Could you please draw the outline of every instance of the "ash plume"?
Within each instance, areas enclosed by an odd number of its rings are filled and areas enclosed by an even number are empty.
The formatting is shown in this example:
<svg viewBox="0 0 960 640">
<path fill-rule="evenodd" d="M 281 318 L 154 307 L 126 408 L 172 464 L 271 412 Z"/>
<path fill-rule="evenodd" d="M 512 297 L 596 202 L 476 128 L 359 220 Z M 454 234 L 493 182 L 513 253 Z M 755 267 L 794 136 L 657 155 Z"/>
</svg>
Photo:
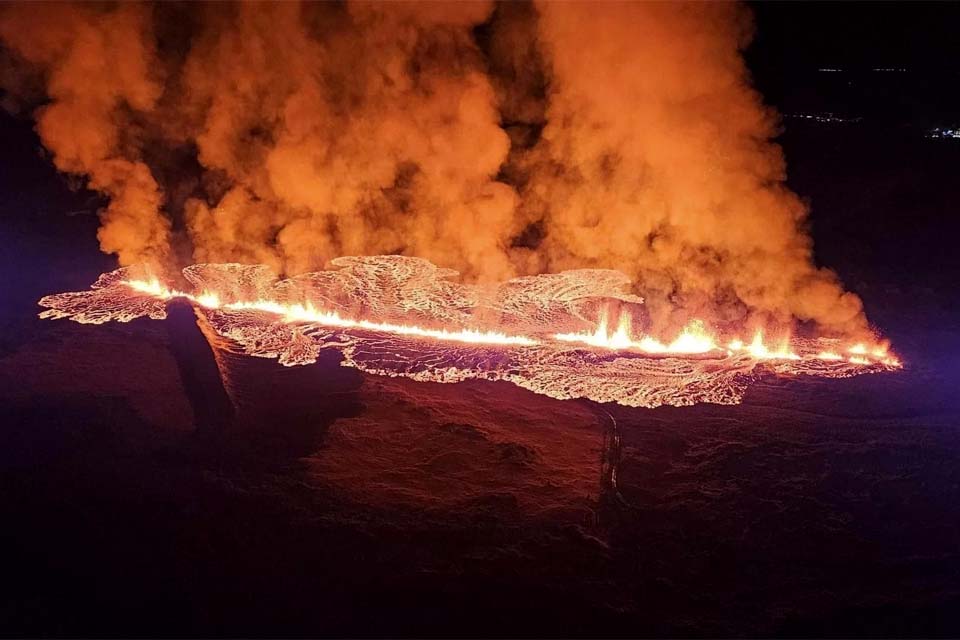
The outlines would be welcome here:
<svg viewBox="0 0 960 640">
<path fill-rule="evenodd" d="M 263 263 L 287 275 L 320 269 L 334 256 L 396 253 L 424 257 L 475 282 L 580 267 L 619 268 L 634 279 L 656 327 L 678 327 L 694 314 L 722 323 L 812 322 L 829 331 L 860 333 L 868 330 L 859 298 L 843 289 L 833 272 L 815 266 L 803 203 L 785 187 L 785 161 L 776 143 L 777 118 L 753 89 L 741 53 L 751 36 L 750 14 L 740 5 L 712 3 L 350 3 L 15 5 L 0 8 L 0 40 L 17 73 L 1 75 L 8 96 L 35 108 L 38 132 L 62 171 L 87 176 L 90 187 L 111 196 L 99 236 L 104 251 L 118 254 L 121 264 L 231 261 Z M 42 79 L 43 104 L 32 101 L 25 76 Z"/>
<path fill-rule="evenodd" d="M 750 15 L 739 5 L 716 3 L 612 3 L 599 9 L 588 3 L 544 3 L 539 6 L 538 35 L 551 72 L 546 122 L 540 143 L 525 160 L 530 180 L 523 191 L 524 201 L 542 219 L 544 239 L 539 256 L 547 270 L 597 264 L 620 269 L 634 277 L 650 303 L 655 323 L 670 324 L 669 314 L 705 308 L 708 318 L 734 320 L 748 312 L 817 321 L 833 328 L 859 327 L 863 320 L 859 298 L 843 291 L 833 273 L 813 266 L 811 241 L 803 226 L 806 210 L 797 197 L 784 186 L 785 168 L 781 149 L 770 141 L 776 130 L 776 118 L 752 88 L 740 51 L 748 42 L 751 30 Z"/>
<path fill-rule="evenodd" d="M 110 196 L 110 204 L 101 215 L 102 225 L 98 235 L 103 251 L 117 254 L 122 265 L 140 261 L 155 262 L 165 260 L 168 248 L 170 223 L 159 212 L 162 201 L 161 191 L 148 166 L 142 161 L 140 129 L 135 114 L 153 110 L 163 88 L 153 72 L 153 51 L 149 10 L 141 5 L 123 4 L 106 11 L 92 5 L 41 5 L 23 4 L 3 7 L 0 16 L 0 40 L 18 59 L 43 75 L 48 101 L 35 111 L 38 132 L 45 146 L 52 152 L 55 165 L 62 171 L 87 176 L 91 188 Z"/>
</svg>

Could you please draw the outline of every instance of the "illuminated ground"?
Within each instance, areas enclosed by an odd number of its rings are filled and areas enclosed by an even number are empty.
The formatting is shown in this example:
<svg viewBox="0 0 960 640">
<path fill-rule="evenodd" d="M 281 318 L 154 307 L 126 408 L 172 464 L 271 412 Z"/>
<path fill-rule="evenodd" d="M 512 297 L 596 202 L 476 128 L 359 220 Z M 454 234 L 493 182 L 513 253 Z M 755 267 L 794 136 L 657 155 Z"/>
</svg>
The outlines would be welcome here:
<svg viewBox="0 0 960 640">
<path fill-rule="evenodd" d="M 197 264 L 182 270 L 191 287 L 188 291 L 172 289 L 155 278 L 142 279 L 136 266 L 103 273 L 88 290 L 51 294 L 40 299 L 41 319 L 68 320 L 95 326 L 144 318 L 165 320 L 170 303 L 193 305 L 209 339 L 234 353 L 273 359 L 285 366 L 312 366 L 329 349 L 341 356 L 343 366 L 378 375 L 450 384 L 470 380 L 506 381 L 539 394 L 562 400 L 584 399 L 633 407 L 688 406 L 699 403 L 738 404 L 749 384 L 765 374 L 841 378 L 870 373 L 896 373 L 903 365 L 884 345 L 832 338 L 794 338 L 773 348 L 764 343 L 762 328 L 748 345 L 739 339 L 723 338 L 696 318 L 676 336 L 662 341 L 639 333 L 630 313 L 642 313 L 641 299 L 624 292 L 630 278 L 616 271 L 580 270 L 520 278 L 484 287 L 457 283 L 454 272 L 445 272 L 424 259 L 399 256 L 337 257 L 327 270 L 279 280 L 265 265 Z M 607 323 L 612 305 L 629 305 L 637 311 L 619 311 L 616 331 Z"/>
<path fill-rule="evenodd" d="M 870 318 L 887 331 L 909 367 L 904 372 L 836 380 L 766 378 L 748 390 L 742 405 L 639 409 L 552 400 L 505 383 L 428 384 L 369 376 L 323 363 L 314 371 L 336 381 L 321 404 L 293 402 L 311 382 L 268 360 L 258 361 L 272 386 L 266 402 L 247 404 L 236 431 L 217 435 L 224 409 L 208 386 L 210 369 L 180 370 L 176 358 L 200 358 L 204 342 L 188 341 L 190 322 L 139 321 L 96 328 L 36 320 L 36 299 L 49 292 L 81 290 L 113 265 L 96 251 L 95 218 L 61 214 L 86 206 L 66 191 L 4 175 L 3 282 L 0 341 L 0 558 L 4 571 L 0 627 L 9 635 L 124 635 L 149 627 L 155 635 L 307 635 L 355 633 L 509 634 L 951 636 L 960 635 L 960 512 L 960 398 L 960 304 L 955 249 L 955 151 L 877 133 L 801 131 L 785 142 L 799 192 L 812 195 L 818 255 L 864 297 Z M 286 399 L 287 415 L 270 413 L 272 399 Z M 28 139 L 16 156 L 32 158 Z M 836 150 L 840 137 L 856 154 Z M 242 392 L 243 371 L 232 382 Z"/>
<path fill-rule="evenodd" d="M 462 631 L 466 619 L 474 632 L 621 632 L 635 628 L 662 635 L 887 630 L 941 632 L 954 628 L 958 486 L 956 429 L 960 404 L 950 393 L 958 337 L 950 310 L 913 311 L 895 335 L 912 365 L 905 372 L 836 380 L 766 378 L 737 406 L 638 409 L 554 400 L 502 383 L 473 381 L 451 386 L 363 375 L 324 358 L 316 367 L 285 368 L 270 360 L 243 358 L 231 362 L 228 386 L 241 407 L 231 431 L 219 434 L 216 396 L 188 397 L 182 376 L 194 374 L 190 389 L 206 389 L 212 377 L 201 365 L 209 355 L 188 308 L 176 307 L 172 319 L 95 327 L 33 319 L 36 284 L 29 283 L 17 298 L 31 314 L 8 313 L 0 372 L 3 405 L 9 409 L 2 448 L 6 564 L 19 579 L 6 588 L 5 628 L 27 632 L 123 633 L 151 616 L 159 633 L 362 632 Z M 87 275 L 62 271 L 60 289 Z"/>
<path fill-rule="evenodd" d="M 782 629 L 815 630 L 833 622 L 855 628 L 897 599 L 899 624 L 930 630 L 945 628 L 958 562 L 955 546 L 958 442 L 953 432 L 959 411 L 934 369 L 842 380 L 770 379 L 749 392 L 742 406 L 636 409 L 548 399 L 505 383 L 473 382 L 449 385 L 367 376 L 322 359 L 316 366 L 288 370 L 271 361 L 245 358 L 230 364 L 229 388 L 242 402 L 232 431 L 194 433 L 191 402 L 183 390 L 169 342 L 192 329 L 191 313 L 160 323 L 143 320 L 91 329 L 71 323 L 41 323 L 29 340 L 3 359 L 3 404 L 13 409 L 3 443 L 6 548 L 16 548 L 17 584 L 6 628 L 56 631 L 119 632 L 149 615 L 162 615 L 158 631 L 250 632 L 259 629 L 386 632 L 455 629 L 468 616 L 478 633 L 517 628 L 558 633 L 568 624 L 647 629 L 657 633 L 767 633 Z M 96 607 L 110 601 L 110 619 Z"/>
</svg>

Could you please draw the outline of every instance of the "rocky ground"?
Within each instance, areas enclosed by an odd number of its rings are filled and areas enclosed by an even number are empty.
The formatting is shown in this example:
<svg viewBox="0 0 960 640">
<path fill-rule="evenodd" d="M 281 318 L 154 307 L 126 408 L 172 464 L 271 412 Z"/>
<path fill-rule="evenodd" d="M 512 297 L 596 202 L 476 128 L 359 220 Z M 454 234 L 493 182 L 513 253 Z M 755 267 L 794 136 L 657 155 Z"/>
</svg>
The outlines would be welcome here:
<svg viewBox="0 0 960 640">
<path fill-rule="evenodd" d="M 813 230 L 820 260 L 838 269 L 908 365 L 903 372 L 834 380 L 768 378 L 748 391 L 743 405 L 645 409 L 556 401 L 501 383 L 430 384 L 360 375 L 328 359 L 308 370 L 290 370 L 268 361 L 233 362 L 227 385 L 240 409 L 234 415 L 189 309 L 169 321 L 95 327 L 36 320 L 36 299 L 51 292 L 83 289 L 113 264 L 95 250 L 96 203 L 71 192 L 33 152 L 28 133 L 5 140 L 25 166 L 2 176 L 0 358 L 0 563 L 4 568 L 0 631 L 12 635 L 500 634 L 735 635 L 959 635 L 960 631 L 960 483 L 956 462 L 960 453 L 960 315 L 953 173 L 960 150 L 903 133 L 884 137 L 869 129 L 799 130 L 785 132 L 793 186 L 814 202 Z"/>
</svg>

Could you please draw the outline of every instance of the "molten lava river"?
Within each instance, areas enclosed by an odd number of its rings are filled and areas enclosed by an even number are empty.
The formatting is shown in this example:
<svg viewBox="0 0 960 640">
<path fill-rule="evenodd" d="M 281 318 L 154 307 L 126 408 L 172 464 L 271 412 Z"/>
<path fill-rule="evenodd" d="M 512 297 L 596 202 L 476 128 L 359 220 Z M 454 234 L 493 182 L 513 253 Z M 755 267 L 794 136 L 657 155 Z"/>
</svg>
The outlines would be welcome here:
<svg viewBox="0 0 960 640">
<path fill-rule="evenodd" d="M 631 406 L 691 405 L 700 402 L 738 404 L 750 382 L 763 373 L 841 377 L 900 369 L 900 363 L 882 344 L 845 344 L 837 339 L 783 338 L 766 343 L 762 331 L 748 337 L 720 336 L 696 320 L 667 340 L 646 335 L 634 328 L 642 316 L 642 298 L 625 293 L 630 281 L 623 273 L 605 270 L 580 270 L 514 279 L 493 287 L 458 284 L 451 279 L 456 274 L 417 257 L 343 257 L 332 261 L 334 269 L 279 280 L 265 265 L 197 264 L 182 270 L 194 292 L 174 290 L 154 278 L 137 277 L 137 268 L 124 268 L 102 275 L 88 291 L 50 295 L 40 300 L 42 318 L 67 318 L 82 323 L 126 322 L 141 317 L 165 319 L 167 302 L 178 297 L 192 301 L 201 323 L 206 323 L 230 349 L 251 356 L 274 358 L 285 366 L 312 365 L 323 348 L 342 352 L 342 365 L 373 374 L 447 383 L 469 379 L 502 380 L 557 399 L 585 398 Z"/>
</svg>

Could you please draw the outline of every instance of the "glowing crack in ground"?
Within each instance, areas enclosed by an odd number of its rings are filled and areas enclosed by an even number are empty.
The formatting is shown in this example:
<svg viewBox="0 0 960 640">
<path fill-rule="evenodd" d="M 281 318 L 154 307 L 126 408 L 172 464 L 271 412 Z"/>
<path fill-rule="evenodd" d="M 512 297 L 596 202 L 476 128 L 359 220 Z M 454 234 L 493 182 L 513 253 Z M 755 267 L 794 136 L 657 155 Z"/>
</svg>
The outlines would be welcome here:
<svg viewBox="0 0 960 640">
<path fill-rule="evenodd" d="M 560 399 L 582 398 L 639 407 L 680 406 L 702 403 L 738 404 L 750 382 L 763 373 L 841 377 L 900 369 L 900 364 L 883 346 L 843 345 L 837 340 L 795 338 L 788 343 L 770 348 L 759 331 L 749 343 L 736 338 L 721 345 L 702 323 L 694 321 L 669 342 L 636 333 L 631 323 L 642 313 L 642 299 L 625 292 L 630 282 L 624 274 L 607 270 L 581 270 L 513 279 L 495 286 L 464 285 L 450 279 L 457 274 L 422 259 L 396 256 L 342 257 L 332 261 L 333 269 L 280 280 L 263 265 L 197 264 L 182 270 L 195 293 L 176 291 L 127 267 L 102 275 L 89 291 L 50 295 L 40 300 L 42 318 L 67 318 L 82 323 L 124 322 L 143 317 L 163 320 L 170 299 L 183 296 L 194 303 L 202 320 L 237 353 L 276 359 L 285 366 L 312 364 L 323 349 L 337 349 L 343 356 L 342 365 L 373 374 L 447 383 L 476 379 L 507 381 L 540 394 Z"/>
</svg>

